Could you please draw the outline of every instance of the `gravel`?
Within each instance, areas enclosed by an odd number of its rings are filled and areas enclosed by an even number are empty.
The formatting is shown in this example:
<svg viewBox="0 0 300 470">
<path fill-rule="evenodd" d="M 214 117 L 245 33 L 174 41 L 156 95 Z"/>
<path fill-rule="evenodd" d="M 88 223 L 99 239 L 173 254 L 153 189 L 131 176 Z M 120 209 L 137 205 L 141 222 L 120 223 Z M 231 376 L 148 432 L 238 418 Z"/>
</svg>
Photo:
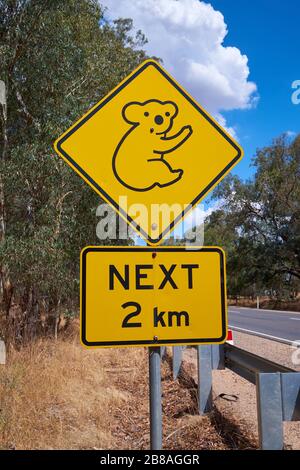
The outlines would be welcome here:
<svg viewBox="0 0 300 470">
<path fill-rule="evenodd" d="M 258 442 L 257 414 L 256 401 L 256 386 L 227 369 L 226 370 L 221 370 L 213 371 L 213 398 L 215 406 L 225 418 L 230 419 L 234 418 L 239 425 L 241 431 Z M 300 350 L 284 344 L 234 331 L 234 345 L 296 370 L 300 371 Z M 300 422 L 289 422 L 284 424 L 284 441 L 286 449 L 300 450 Z M 185 350 L 184 360 L 192 363 L 196 366 L 196 351 L 192 349 Z M 227 394 L 222 398 L 220 394 Z M 196 373 L 193 378 L 197 380 Z"/>
<path fill-rule="evenodd" d="M 234 331 L 233 330 L 234 343 L 236 346 L 271 360 L 274 362 L 281 364 L 296 370 L 300 372 L 300 348 L 296 349 L 295 347 L 284 344 L 274 341 Z"/>
</svg>

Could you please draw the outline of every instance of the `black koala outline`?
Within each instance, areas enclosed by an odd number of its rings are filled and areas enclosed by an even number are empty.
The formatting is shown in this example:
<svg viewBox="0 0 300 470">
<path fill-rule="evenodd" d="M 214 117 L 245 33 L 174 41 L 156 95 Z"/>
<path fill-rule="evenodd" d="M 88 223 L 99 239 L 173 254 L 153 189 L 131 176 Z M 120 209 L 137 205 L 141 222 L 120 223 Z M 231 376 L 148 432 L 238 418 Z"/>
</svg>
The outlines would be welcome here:
<svg viewBox="0 0 300 470">
<path fill-rule="evenodd" d="M 168 132 L 172 129 L 174 120 L 178 114 L 178 105 L 172 101 L 162 101 L 155 99 L 150 99 L 144 102 L 132 101 L 123 106 L 121 114 L 125 122 L 131 124 L 131 128 L 126 132 L 118 144 L 113 155 L 112 164 L 113 171 L 116 178 L 122 185 L 129 189 L 140 192 L 147 191 L 157 186 L 161 187 L 165 187 L 173 184 L 180 180 L 183 174 L 183 170 L 179 169 L 174 170 L 168 162 L 164 160 L 164 155 L 173 152 L 186 142 L 186 141 L 191 135 L 193 131 L 190 125 L 185 126 L 173 136 L 167 137 Z M 146 106 L 151 103 L 157 103 L 161 105 L 171 104 L 175 110 L 174 114 L 170 117 L 170 126 L 162 132 L 154 133 L 159 136 L 162 148 L 153 150 L 153 153 L 159 155 L 159 157 L 146 159 L 149 162 L 162 162 L 168 169 L 169 173 L 176 175 L 172 180 L 163 183 L 156 181 L 145 188 L 137 188 L 125 182 L 119 175 L 116 166 L 116 160 L 120 149 L 127 138 L 141 123 L 141 121 L 130 119 L 126 115 L 126 111 L 130 106 L 135 105 L 142 107 Z M 150 129 L 150 133 L 154 132 L 154 129 Z M 184 132 L 185 134 L 182 139 L 181 137 Z M 147 116 L 145 112 L 143 116 Z"/>
</svg>

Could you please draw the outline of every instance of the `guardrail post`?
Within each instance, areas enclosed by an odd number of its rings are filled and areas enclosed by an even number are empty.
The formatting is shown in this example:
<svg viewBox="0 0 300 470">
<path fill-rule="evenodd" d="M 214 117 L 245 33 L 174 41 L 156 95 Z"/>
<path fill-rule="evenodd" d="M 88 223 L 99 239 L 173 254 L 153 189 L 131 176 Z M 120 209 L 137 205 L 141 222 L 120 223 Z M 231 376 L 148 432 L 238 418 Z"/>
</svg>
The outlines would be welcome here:
<svg viewBox="0 0 300 470">
<path fill-rule="evenodd" d="M 161 450 L 162 446 L 162 414 L 161 391 L 161 371 L 160 367 L 161 363 L 160 352 L 160 347 L 149 347 L 149 371 L 150 417 L 150 446 L 151 450 Z"/>
<path fill-rule="evenodd" d="M 213 345 L 211 346 L 212 354 L 212 369 L 217 369 L 221 370 L 225 369 L 224 354 L 224 344 L 219 344 L 221 345 Z"/>
<path fill-rule="evenodd" d="M 283 450 L 283 422 L 282 405 L 281 382 L 281 373 L 258 373 L 256 376 L 257 400 L 258 425 L 259 435 L 259 442 L 261 450 Z"/>
<path fill-rule="evenodd" d="M 167 347 L 164 346 L 160 347 L 160 355 L 161 359 L 163 359 L 166 353 L 166 348 Z"/>
<path fill-rule="evenodd" d="M 182 357 L 182 346 L 175 346 L 171 349 L 173 349 L 172 362 L 173 375 L 173 379 L 176 380 L 178 376 L 181 367 Z"/>
<path fill-rule="evenodd" d="M 202 415 L 212 410 L 212 349 L 210 345 L 205 345 L 201 346 L 197 346 L 197 352 L 198 374 L 198 404 L 199 414 Z"/>
<path fill-rule="evenodd" d="M 283 421 L 300 421 L 300 372 L 292 372 L 288 373 L 282 373 L 281 376 L 282 403 L 283 415 Z"/>
</svg>

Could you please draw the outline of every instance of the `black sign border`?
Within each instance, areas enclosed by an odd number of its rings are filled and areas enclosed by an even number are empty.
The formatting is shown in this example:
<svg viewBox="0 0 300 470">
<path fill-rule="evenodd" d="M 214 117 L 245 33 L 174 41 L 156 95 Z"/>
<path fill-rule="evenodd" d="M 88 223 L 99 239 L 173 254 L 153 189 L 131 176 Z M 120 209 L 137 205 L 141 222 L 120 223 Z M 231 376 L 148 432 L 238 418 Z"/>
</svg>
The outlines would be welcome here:
<svg viewBox="0 0 300 470">
<path fill-rule="evenodd" d="M 88 347 L 109 347 L 136 346 L 147 347 L 182 344 L 198 344 L 221 343 L 225 341 L 227 336 L 226 319 L 226 297 L 225 274 L 225 260 L 224 253 L 219 247 L 203 247 L 186 249 L 184 246 L 180 247 L 123 247 L 101 246 L 85 247 L 81 253 L 81 273 L 80 277 L 81 289 L 81 297 L 80 301 L 81 313 L 81 326 L 80 330 L 81 342 Z M 91 342 L 86 339 L 86 262 L 87 254 L 91 252 L 155 252 L 202 252 L 217 252 L 220 257 L 220 273 L 221 281 L 220 285 L 221 293 L 222 321 L 222 334 L 220 338 L 171 339 L 154 341 L 156 340 L 120 341 L 96 341 Z"/>
<path fill-rule="evenodd" d="M 142 235 L 145 240 L 152 244 L 159 244 L 163 239 L 175 226 L 205 195 L 235 164 L 242 157 L 242 151 L 236 144 L 223 130 L 220 126 L 216 124 L 206 112 L 201 108 L 197 104 L 162 68 L 158 63 L 152 60 L 147 60 L 144 64 L 133 73 L 112 92 L 93 109 L 76 125 L 69 130 L 62 138 L 58 139 L 56 145 L 57 149 L 72 166 L 76 168 L 77 172 L 85 178 L 96 191 L 102 195 L 123 217 L 127 221 Z M 232 160 L 198 195 L 181 214 L 176 217 L 165 230 L 161 233 L 157 239 L 153 239 L 112 199 L 107 192 L 98 185 L 72 158 L 62 147 L 63 143 L 87 121 L 113 98 L 149 66 L 155 67 L 178 91 L 234 148 L 238 153 Z"/>
</svg>

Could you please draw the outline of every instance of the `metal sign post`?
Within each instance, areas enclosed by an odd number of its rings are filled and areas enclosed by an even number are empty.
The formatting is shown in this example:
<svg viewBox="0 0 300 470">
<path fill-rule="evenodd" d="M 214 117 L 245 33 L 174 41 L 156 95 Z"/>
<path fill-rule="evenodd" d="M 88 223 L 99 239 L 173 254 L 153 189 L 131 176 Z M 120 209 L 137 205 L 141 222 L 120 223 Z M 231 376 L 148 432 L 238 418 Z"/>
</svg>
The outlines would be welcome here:
<svg viewBox="0 0 300 470">
<path fill-rule="evenodd" d="M 149 347 L 149 389 L 150 411 L 150 450 L 161 450 L 162 446 L 162 414 L 161 391 L 161 367 L 160 347 Z"/>
</svg>

